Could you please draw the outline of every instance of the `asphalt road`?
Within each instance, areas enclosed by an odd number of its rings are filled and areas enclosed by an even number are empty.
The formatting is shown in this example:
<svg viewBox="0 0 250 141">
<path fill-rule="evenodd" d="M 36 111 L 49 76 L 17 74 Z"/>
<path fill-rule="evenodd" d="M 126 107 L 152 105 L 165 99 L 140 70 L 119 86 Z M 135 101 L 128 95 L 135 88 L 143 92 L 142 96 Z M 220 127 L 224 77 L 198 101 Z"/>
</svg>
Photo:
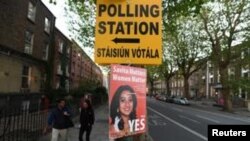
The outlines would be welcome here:
<svg viewBox="0 0 250 141">
<path fill-rule="evenodd" d="M 147 101 L 148 123 L 149 130 L 149 134 L 154 141 L 207 141 L 207 129 L 208 125 L 214 125 L 221 124 L 226 125 L 230 124 L 249 125 L 250 123 L 250 119 L 246 117 L 242 117 L 238 115 L 227 113 L 212 111 L 211 109 L 203 110 L 205 109 L 200 109 L 191 105 L 190 106 L 186 106 L 169 103 L 164 102 L 156 100 L 153 98 L 148 98 Z"/>
</svg>

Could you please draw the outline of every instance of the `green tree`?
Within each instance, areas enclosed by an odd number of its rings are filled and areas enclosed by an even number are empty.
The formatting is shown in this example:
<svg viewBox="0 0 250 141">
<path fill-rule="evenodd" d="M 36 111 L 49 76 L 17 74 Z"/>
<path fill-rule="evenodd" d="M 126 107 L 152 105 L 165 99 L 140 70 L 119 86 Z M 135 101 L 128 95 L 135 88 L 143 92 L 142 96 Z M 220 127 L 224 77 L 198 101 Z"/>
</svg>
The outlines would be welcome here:
<svg viewBox="0 0 250 141">
<path fill-rule="evenodd" d="M 182 17 L 193 16 L 195 16 L 199 14 L 202 6 L 205 3 L 210 0 L 208 0 L 169 0 L 163 0 L 162 3 L 163 12 L 162 10 L 163 19 L 163 23 L 165 34 L 169 34 L 170 35 L 175 34 L 176 30 L 178 29 L 177 24 L 178 19 Z"/>
<path fill-rule="evenodd" d="M 150 87 L 149 91 L 149 95 L 151 95 L 155 93 L 155 86 L 154 86 L 157 79 L 158 81 L 159 75 L 158 73 L 159 71 L 157 66 L 148 66 L 146 67 L 147 71 L 147 83 L 148 83 Z"/>
<path fill-rule="evenodd" d="M 79 40 L 84 43 L 84 46 L 94 47 L 94 38 L 95 34 L 94 30 L 95 26 L 96 6 L 96 0 L 68 0 L 68 4 L 70 8 L 66 10 L 69 11 L 73 12 L 79 17 L 77 18 L 73 15 L 68 14 L 70 21 L 71 29 L 75 34 L 78 39 Z M 195 0 L 197 1 L 183 0 L 176 1 L 170 0 L 164 0 L 162 1 L 163 13 L 163 23 L 166 27 L 166 29 L 170 32 L 176 29 L 175 24 L 175 20 L 172 19 L 176 19 L 181 16 L 185 16 L 190 14 L 191 13 L 195 14 L 199 13 L 201 5 L 208 0 Z M 49 0 L 52 2 L 56 3 L 56 0 Z"/>
<path fill-rule="evenodd" d="M 208 41 L 210 41 L 211 51 L 212 49 L 212 55 L 211 55 L 213 63 L 218 68 L 220 76 L 220 82 L 223 88 L 222 92 L 225 104 L 223 109 L 227 111 L 232 111 L 232 102 L 230 96 L 230 86 L 229 81 L 228 68 L 230 64 L 235 58 L 239 57 L 237 53 L 232 51 L 233 49 L 233 45 L 245 40 L 249 36 L 250 24 L 250 1 L 248 0 L 235 1 L 227 0 L 214 0 L 214 2 L 210 2 L 203 6 L 200 16 L 202 20 L 204 27 L 203 27 L 208 37 Z"/>
<path fill-rule="evenodd" d="M 203 50 L 203 45 L 198 45 L 202 39 L 197 35 L 193 34 L 187 35 L 191 30 L 184 27 L 186 26 L 190 26 L 197 23 L 193 23 L 190 25 L 190 21 L 193 19 L 187 19 L 194 17 L 199 14 L 201 7 L 207 0 L 188 1 L 186 0 L 175 1 L 171 0 L 162 0 L 163 14 L 163 44 L 164 56 L 163 63 L 160 67 L 161 69 L 161 73 L 165 78 L 166 87 L 169 94 L 169 82 L 171 78 L 174 74 L 174 71 L 181 69 L 181 73 L 184 77 L 186 81 L 185 86 L 185 95 L 189 97 L 188 90 L 189 86 L 187 81 L 190 75 L 194 72 L 198 70 L 200 63 L 197 64 L 197 60 L 201 57 L 201 52 L 199 55 L 198 53 Z M 192 41 L 198 39 L 199 41 Z M 185 23 L 189 20 L 189 23 Z M 197 68 L 194 68 L 195 64 Z M 191 29 L 196 27 L 193 26 Z M 185 46 L 185 44 L 188 45 L 189 46 Z"/>
<path fill-rule="evenodd" d="M 96 5 L 94 0 L 68 0 L 67 5 L 68 3 L 69 9 L 66 9 L 67 14 L 68 16 L 70 27 L 71 32 L 73 32 L 74 36 L 74 38 L 76 38 L 82 43 L 84 47 L 89 47 L 93 48 L 94 47 L 95 27 L 96 6 Z M 73 12 L 75 14 L 70 14 Z"/>
<path fill-rule="evenodd" d="M 163 78 L 165 82 L 166 90 L 167 95 L 171 95 L 170 83 L 171 79 L 175 74 L 175 70 L 177 69 L 175 66 L 175 61 L 173 59 L 173 54 L 171 52 L 171 48 L 166 45 L 164 45 L 163 52 L 163 61 L 161 65 L 159 66 L 158 70 L 160 78 Z"/>
<path fill-rule="evenodd" d="M 199 25 L 199 20 L 198 18 L 190 17 L 184 17 L 178 21 L 177 24 L 178 30 L 176 31 L 176 35 L 174 35 L 169 39 L 169 43 L 171 47 L 173 55 L 174 60 L 175 60 L 178 67 L 178 71 L 181 76 L 183 76 L 184 82 L 184 96 L 188 98 L 190 97 L 189 92 L 189 84 L 188 80 L 191 75 L 195 72 L 199 70 L 205 63 L 208 53 L 207 47 L 205 43 L 204 32 L 203 34 L 201 28 Z"/>
</svg>

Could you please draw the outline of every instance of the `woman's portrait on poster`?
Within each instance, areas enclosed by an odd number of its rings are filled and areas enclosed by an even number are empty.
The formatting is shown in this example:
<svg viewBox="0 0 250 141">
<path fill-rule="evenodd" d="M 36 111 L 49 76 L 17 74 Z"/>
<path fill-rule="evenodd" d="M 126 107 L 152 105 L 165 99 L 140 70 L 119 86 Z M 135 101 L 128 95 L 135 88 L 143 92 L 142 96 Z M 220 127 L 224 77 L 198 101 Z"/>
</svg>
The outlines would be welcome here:
<svg viewBox="0 0 250 141">
<path fill-rule="evenodd" d="M 110 103 L 110 116 L 111 122 L 110 120 L 111 127 L 110 125 L 110 130 L 113 134 L 114 132 L 116 136 L 126 136 L 134 132 L 134 128 L 136 128 L 132 126 L 135 126 L 134 122 L 136 118 L 136 114 L 137 100 L 135 92 L 129 85 L 122 85 L 118 87 L 118 88 L 115 92 Z"/>
</svg>

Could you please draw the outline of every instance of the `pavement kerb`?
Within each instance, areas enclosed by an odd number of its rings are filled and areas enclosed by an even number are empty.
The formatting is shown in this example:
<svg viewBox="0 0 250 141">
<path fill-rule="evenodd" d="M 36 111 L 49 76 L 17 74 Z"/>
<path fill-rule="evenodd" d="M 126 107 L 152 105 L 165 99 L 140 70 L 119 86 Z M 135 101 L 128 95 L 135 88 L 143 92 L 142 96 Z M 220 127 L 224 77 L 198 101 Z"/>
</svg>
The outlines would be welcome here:
<svg viewBox="0 0 250 141">
<path fill-rule="evenodd" d="M 205 101 L 206 102 L 200 101 L 191 101 L 191 105 L 194 105 L 203 109 L 205 108 L 208 109 L 206 108 L 211 108 L 211 111 L 223 112 L 221 109 L 220 111 L 221 107 L 217 106 L 216 107 L 216 103 L 212 101 L 207 101 L 209 102 Z M 245 107 L 241 108 L 233 108 L 233 112 L 230 114 L 235 114 L 243 116 L 250 117 L 250 112 L 246 110 L 248 109 Z"/>
<path fill-rule="evenodd" d="M 40 136 L 38 137 L 38 141 L 50 141 L 51 136 L 51 132 L 49 133 L 48 133 L 45 135 Z M 79 114 L 77 115 L 72 119 L 75 127 L 73 128 L 80 128 L 78 127 L 79 125 L 79 121 L 80 115 Z M 98 109 L 104 106 L 106 104 L 103 104 L 98 106 L 93 107 L 96 115 L 99 115 L 100 114 L 102 110 Z"/>
</svg>

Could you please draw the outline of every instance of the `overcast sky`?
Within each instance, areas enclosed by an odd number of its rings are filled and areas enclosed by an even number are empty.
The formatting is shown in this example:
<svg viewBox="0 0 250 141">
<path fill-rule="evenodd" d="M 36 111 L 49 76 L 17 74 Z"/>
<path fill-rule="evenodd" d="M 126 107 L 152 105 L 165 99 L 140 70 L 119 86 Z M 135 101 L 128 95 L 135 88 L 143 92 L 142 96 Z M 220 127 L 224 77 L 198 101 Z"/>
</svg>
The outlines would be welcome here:
<svg viewBox="0 0 250 141">
<path fill-rule="evenodd" d="M 54 15 L 56 18 L 56 26 L 63 34 L 69 38 L 70 38 L 70 33 L 68 29 L 67 20 L 65 14 L 66 16 L 66 13 L 64 9 L 67 5 L 65 4 L 65 0 L 58 0 L 56 1 L 56 5 L 48 2 L 50 1 L 48 0 L 42 0 L 42 1 L 49 9 Z"/>
<path fill-rule="evenodd" d="M 72 39 L 73 36 L 70 36 L 73 34 L 69 31 L 69 27 L 68 20 L 66 14 L 65 7 L 69 7 L 68 6 L 65 2 L 67 1 L 65 0 L 56 0 L 56 4 L 50 3 L 49 4 L 49 0 L 42 0 L 42 1 L 49 9 L 54 15 L 56 18 L 56 26 L 64 35 L 70 39 Z M 94 56 L 94 52 L 93 48 L 83 47 L 81 46 L 84 45 L 80 43 L 80 42 L 73 38 L 74 40 L 78 42 L 78 43 L 89 56 L 93 60 Z"/>
</svg>

